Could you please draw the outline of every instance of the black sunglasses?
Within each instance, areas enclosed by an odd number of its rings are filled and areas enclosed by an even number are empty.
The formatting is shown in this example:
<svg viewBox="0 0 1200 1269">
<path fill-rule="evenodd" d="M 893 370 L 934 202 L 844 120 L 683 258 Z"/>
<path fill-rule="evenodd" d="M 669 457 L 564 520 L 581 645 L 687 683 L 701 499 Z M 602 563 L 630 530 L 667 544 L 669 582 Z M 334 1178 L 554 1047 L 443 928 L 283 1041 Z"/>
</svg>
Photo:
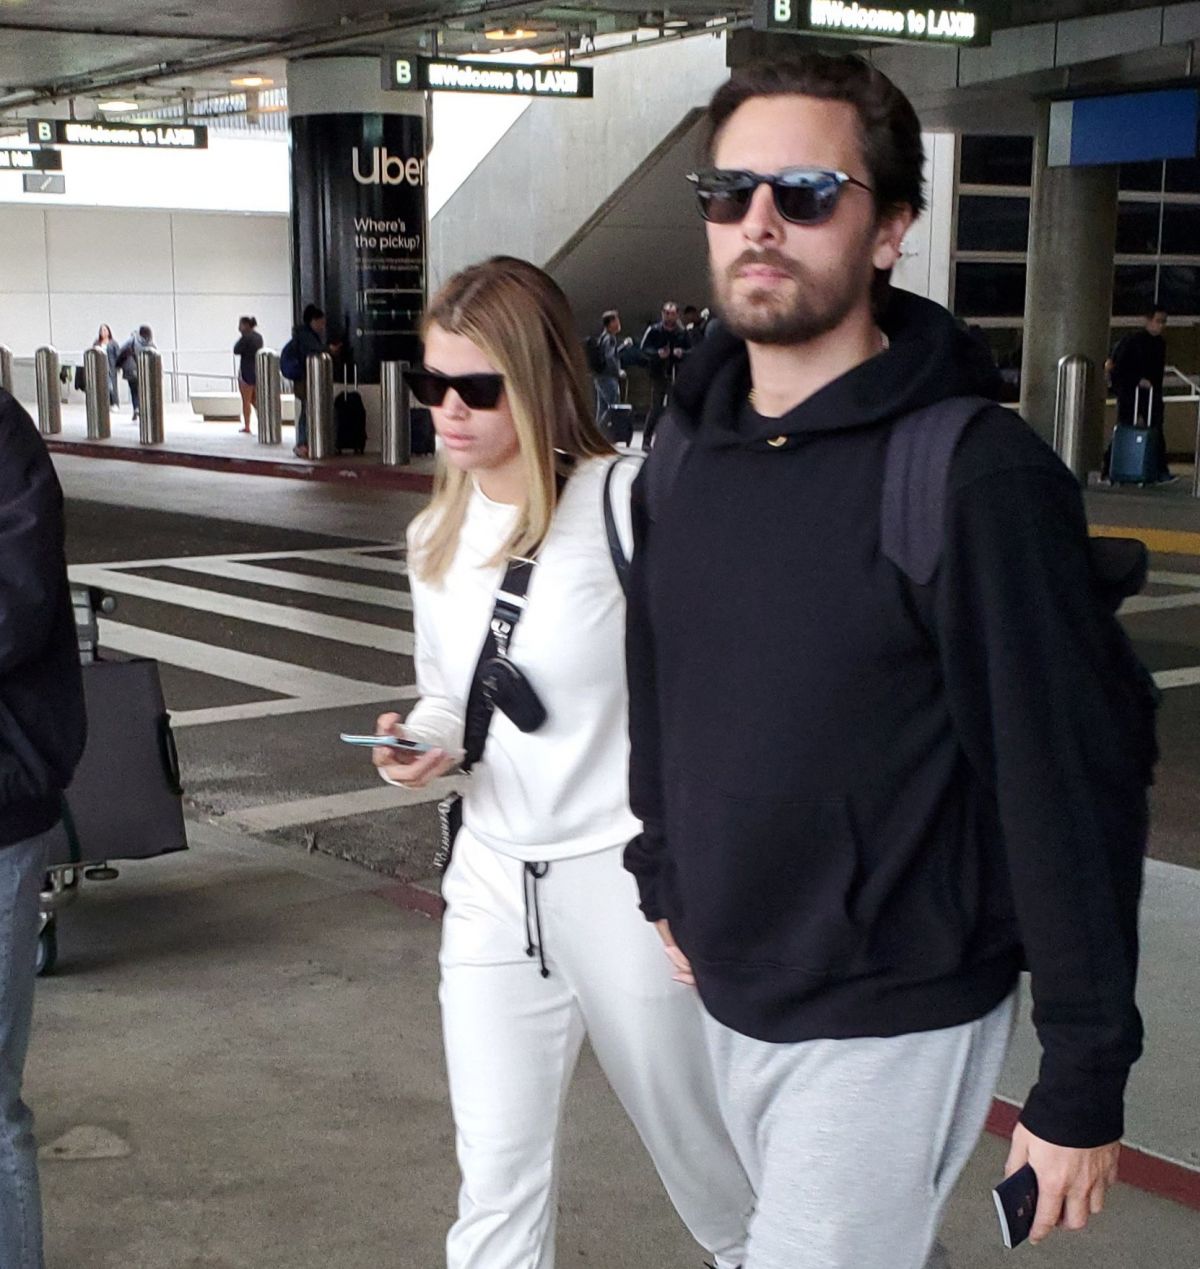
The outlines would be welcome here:
<svg viewBox="0 0 1200 1269">
<path fill-rule="evenodd" d="M 485 373 L 451 376 L 423 368 L 405 371 L 403 377 L 413 395 L 422 406 L 440 408 L 449 389 L 453 388 L 465 405 L 472 410 L 490 410 L 496 408 L 504 388 L 504 377 L 497 373 Z"/>
<path fill-rule="evenodd" d="M 719 224 L 734 224 L 744 219 L 757 186 L 765 184 L 771 187 L 777 212 L 788 222 L 805 225 L 819 225 L 832 217 L 845 187 L 851 185 L 873 192 L 865 183 L 841 171 L 813 168 L 791 168 L 770 176 L 744 170 L 710 169 L 688 174 L 687 179 L 695 185 L 701 215 L 705 220 Z"/>
</svg>

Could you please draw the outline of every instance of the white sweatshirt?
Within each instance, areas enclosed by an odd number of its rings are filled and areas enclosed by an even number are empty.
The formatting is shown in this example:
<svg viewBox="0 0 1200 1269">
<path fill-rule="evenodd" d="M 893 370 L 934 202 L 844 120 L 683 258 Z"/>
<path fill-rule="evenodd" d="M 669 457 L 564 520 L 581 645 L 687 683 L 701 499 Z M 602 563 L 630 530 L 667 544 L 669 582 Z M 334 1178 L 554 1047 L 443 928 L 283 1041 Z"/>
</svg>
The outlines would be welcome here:
<svg viewBox="0 0 1200 1269">
<path fill-rule="evenodd" d="M 628 701 L 624 658 L 625 604 L 608 545 L 603 518 L 603 483 L 611 458 L 583 461 L 568 481 L 531 578 L 525 609 L 508 652 L 536 690 L 549 716 L 537 732 L 523 734 L 499 710 L 493 713 L 484 755 L 465 782 L 464 823 L 476 838 L 497 851 L 524 861 L 552 861 L 586 854 L 625 842 L 642 830 L 628 805 Z M 450 750 L 461 749 L 466 699 L 505 567 L 486 565 L 512 530 L 518 509 L 489 500 L 476 488 L 469 503 L 456 556 L 441 583 L 433 587 L 410 575 L 415 612 L 418 703 L 405 721 L 409 735 Z M 638 465 L 627 461 L 613 478 L 612 501 L 626 554 L 633 548 L 628 494 Z M 428 512 L 415 519 L 408 531 L 410 556 L 428 523 Z"/>
</svg>

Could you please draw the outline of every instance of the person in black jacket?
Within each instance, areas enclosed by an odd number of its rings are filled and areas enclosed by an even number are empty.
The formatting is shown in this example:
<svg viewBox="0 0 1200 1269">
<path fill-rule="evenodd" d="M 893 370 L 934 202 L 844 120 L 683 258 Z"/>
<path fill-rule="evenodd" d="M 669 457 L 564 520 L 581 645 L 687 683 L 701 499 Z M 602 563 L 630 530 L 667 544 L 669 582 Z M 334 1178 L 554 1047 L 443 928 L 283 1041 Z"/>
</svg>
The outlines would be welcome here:
<svg viewBox="0 0 1200 1269">
<path fill-rule="evenodd" d="M 678 306 L 671 300 L 662 305 L 660 321 L 649 326 L 643 335 L 640 348 L 649 370 L 651 393 L 651 400 L 644 427 L 642 444 L 645 451 L 650 449 L 655 428 L 664 409 L 681 362 L 691 347 L 689 336 L 679 318 Z"/>
<path fill-rule="evenodd" d="M 61 798 L 82 752 L 86 729 L 80 668 L 64 558 L 62 495 L 52 464 L 31 418 L 12 396 L 0 389 L 0 1003 L 0 1263 L 7 1269 L 42 1269 L 41 1209 L 31 1115 L 21 1098 L 22 1075 L 31 1024 L 40 893 L 46 868 L 47 835 L 61 820 Z"/>
<path fill-rule="evenodd" d="M 1156 452 L 1158 470 L 1154 477 L 1162 483 L 1172 480 L 1166 458 L 1163 391 L 1166 360 L 1166 342 L 1164 336 L 1168 315 L 1165 309 L 1156 306 L 1147 312 L 1141 329 L 1125 335 L 1117 344 L 1111 358 L 1111 381 L 1117 404 L 1117 420 L 1119 424 L 1150 427 Z M 1107 476 L 1110 456 L 1106 453 L 1103 474 Z"/>
<path fill-rule="evenodd" d="M 645 830 L 625 851 L 646 918 L 657 924 L 682 984 L 695 984 L 706 1008 L 724 1112 L 757 1195 L 747 1269 L 922 1269 L 948 1194 L 982 1130 L 1009 1039 L 1019 970 L 1030 968 L 1042 1067 L 1014 1132 L 1007 1173 L 1031 1163 L 1042 1185 L 1033 1237 L 1086 1224 L 1115 1178 L 1125 1082 L 1143 1035 L 1133 993 L 1151 752 L 1135 752 L 1118 672 L 1129 649 L 1094 588 L 1081 490 L 1069 472 L 1017 415 L 978 399 L 995 372 L 943 308 L 888 286 L 906 231 L 923 206 L 921 126 L 907 98 L 861 58 L 809 56 L 739 69 L 711 102 L 708 168 L 694 175 L 722 324 L 689 359 L 637 487 L 628 633 L 632 805 Z M 964 396 L 978 401 L 947 462 L 943 514 L 924 528 L 938 546 L 929 575 L 909 576 L 882 550 L 887 449 L 898 423 Z M 927 471 L 914 465 L 888 495 L 916 499 Z"/>
</svg>

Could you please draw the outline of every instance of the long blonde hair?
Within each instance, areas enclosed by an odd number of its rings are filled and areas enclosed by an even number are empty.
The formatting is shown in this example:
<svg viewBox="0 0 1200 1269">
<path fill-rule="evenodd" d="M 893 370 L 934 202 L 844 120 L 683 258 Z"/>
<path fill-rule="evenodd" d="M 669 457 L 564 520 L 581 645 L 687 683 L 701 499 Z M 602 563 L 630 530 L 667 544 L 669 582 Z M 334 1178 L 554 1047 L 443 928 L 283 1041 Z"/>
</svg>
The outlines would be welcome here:
<svg viewBox="0 0 1200 1269">
<path fill-rule="evenodd" d="M 525 471 L 528 492 L 512 532 L 489 563 L 496 564 L 510 556 L 528 556 L 537 551 L 548 533 L 557 503 L 559 475 L 573 462 L 614 452 L 596 426 L 583 351 L 565 294 L 546 273 L 524 260 L 500 256 L 471 266 L 452 277 L 432 300 L 422 325 L 425 335 L 433 325 L 470 340 L 502 375 Z M 473 485 L 471 476 L 439 458 L 432 497 L 413 563 L 419 578 L 435 584 L 442 579 L 454 558 Z"/>
</svg>

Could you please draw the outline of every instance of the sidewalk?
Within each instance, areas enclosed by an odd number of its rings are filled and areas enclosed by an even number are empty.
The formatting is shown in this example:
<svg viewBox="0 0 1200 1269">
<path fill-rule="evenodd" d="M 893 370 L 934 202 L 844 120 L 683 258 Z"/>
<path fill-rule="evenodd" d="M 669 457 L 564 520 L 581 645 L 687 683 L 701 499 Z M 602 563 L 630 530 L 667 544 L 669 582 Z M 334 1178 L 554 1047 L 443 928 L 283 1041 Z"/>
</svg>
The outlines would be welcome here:
<svg viewBox="0 0 1200 1269">
<path fill-rule="evenodd" d="M 284 443 L 276 447 L 259 444 L 256 433 L 241 434 L 239 422 L 207 422 L 192 413 L 186 402 L 166 405 L 163 444 L 147 446 L 140 443 L 138 425 L 132 422 L 128 406 L 112 416 L 110 440 L 94 441 L 87 439 L 85 408 L 81 405 L 62 405 L 62 433 L 45 438 L 50 451 L 84 457 L 187 467 L 194 469 L 319 481 L 347 482 L 362 486 L 429 492 L 435 463 L 431 456 L 416 457 L 407 467 L 384 467 L 378 454 L 336 456 L 319 462 L 296 457 L 292 451 L 292 427 L 283 428 Z M 36 407 L 25 403 L 31 414 L 36 417 Z"/>
<path fill-rule="evenodd" d="M 117 882 L 85 884 L 81 900 L 61 918 L 61 973 L 41 981 L 26 1086 L 42 1147 L 49 1269 L 435 1269 L 454 1206 L 456 1179 L 435 995 L 438 924 L 384 901 L 377 877 L 348 865 L 192 823 L 191 852 L 123 866 Z M 585 1054 L 567 1113 L 558 1264 L 625 1269 L 699 1269 L 700 1257 L 673 1214 L 632 1131 L 590 1057 Z M 1196 1268 L 1200 1216 L 1184 1207 L 1120 1185 L 1100 1223 L 1081 1235 L 1057 1235 L 1034 1254 L 1042 1269 Z M 953 1269 L 985 1269 L 1010 1263 L 998 1237 L 989 1190 L 1002 1170 L 1005 1146 L 990 1135 L 982 1141 L 952 1202 L 944 1237 Z"/>
</svg>

